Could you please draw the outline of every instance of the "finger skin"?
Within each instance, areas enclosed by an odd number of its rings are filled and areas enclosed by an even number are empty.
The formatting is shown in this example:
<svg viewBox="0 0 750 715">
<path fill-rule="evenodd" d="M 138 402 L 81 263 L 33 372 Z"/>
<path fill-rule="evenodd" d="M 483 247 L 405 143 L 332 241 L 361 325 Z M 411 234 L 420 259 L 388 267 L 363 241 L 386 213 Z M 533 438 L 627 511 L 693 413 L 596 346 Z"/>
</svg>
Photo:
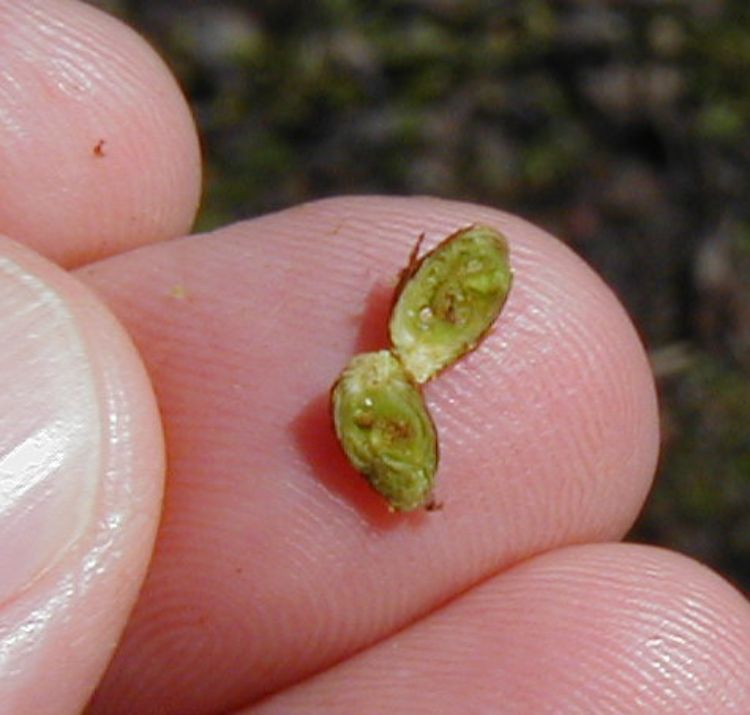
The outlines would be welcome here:
<svg viewBox="0 0 750 715">
<path fill-rule="evenodd" d="M 139 245 L 186 233 L 193 222 L 200 191 L 200 155 L 195 129 L 187 106 L 169 70 L 144 41 L 125 25 L 84 3 L 67 0 L 0 0 L 0 196 L 0 230 L 64 266 L 72 266 Z"/>
<path fill-rule="evenodd" d="M 159 517 L 164 467 L 163 441 L 153 393 L 133 344 L 113 317 L 89 291 L 64 271 L 4 237 L 0 241 L 0 288 L 6 296 L 20 284 L 39 286 L 39 310 L 24 309 L 19 316 L 1 316 L 21 326 L 25 315 L 29 324 L 14 345 L 5 345 L 1 367 L 4 389 L 9 391 L 8 372 L 18 375 L 18 366 L 9 366 L 7 359 L 22 343 L 38 345 L 49 339 L 59 346 L 58 333 L 71 337 L 63 342 L 82 356 L 71 364 L 67 355 L 46 354 L 39 372 L 56 373 L 59 392 L 48 391 L 48 401 L 61 403 L 47 423 L 33 409 L 37 394 L 29 394 L 10 409 L 15 420 L 31 426 L 18 443 L 9 444 L 4 430 L 0 444 L 0 532 L 11 536 L 22 553 L 34 554 L 38 541 L 32 527 L 19 534 L 14 512 L 7 510 L 8 490 L 16 479 L 24 480 L 18 488 L 33 490 L 39 477 L 50 473 L 56 482 L 39 491 L 33 511 L 52 501 L 56 522 L 69 518 L 67 503 L 56 498 L 69 480 L 82 482 L 80 491 L 86 491 L 86 508 L 73 511 L 73 518 L 83 522 L 62 551 L 15 591 L 0 600 L 0 715 L 66 715 L 81 712 L 110 657 L 133 604 L 148 563 Z M 89 452 L 96 456 L 87 467 L 78 455 Z M 17 575 L 0 571 L 2 587 Z M 37 525 L 41 533 L 57 527 L 45 522 Z M 20 516 L 21 525 L 34 524 L 27 513 Z M 12 568 L 12 553 L 0 566 Z M 91 409 L 79 408 L 85 398 Z M 83 423 L 84 435 L 76 426 Z M 80 480 L 82 470 L 89 478 Z"/>
<path fill-rule="evenodd" d="M 487 208 L 435 199 L 342 198 L 311 204 L 203 236 L 153 246 L 85 268 L 79 272 L 132 331 L 152 375 L 165 422 L 170 468 L 167 501 L 154 564 L 123 644 L 91 708 L 91 713 L 204 713 L 239 706 L 332 663 L 404 626 L 473 584 L 537 552 L 567 544 L 619 538 L 632 523 L 650 484 L 658 442 L 654 389 L 643 351 L 622 309 L 602 282 L 568 249 L 526 222 Z M 437 495 L 442 511 L 394 516 L 345 461 L 333 435 L 328 410 L 329 387 L 354 353 L 385 345 L 385 323 L 395 281 L 420 233 L 426 232 L 425 251 L 458 228 L 474 222 L 488 223 L 508 235 L 515 279 L 506 309 L 480 348 L 427 386 L 426 397 L 442 442 Z"/>
<path fill-rule="evenodd" d="M 420 622 L 350 660 L 247 711 L 243 715 L 369 713 L 457 713 L 643 715 L 731 715 L 750 712 L 750 607 L 740 594 L 706 568 L 676 554 L 638 545 L 602 544 L 566 548 L 536 557 L 485 583 Z"/>
</svg>

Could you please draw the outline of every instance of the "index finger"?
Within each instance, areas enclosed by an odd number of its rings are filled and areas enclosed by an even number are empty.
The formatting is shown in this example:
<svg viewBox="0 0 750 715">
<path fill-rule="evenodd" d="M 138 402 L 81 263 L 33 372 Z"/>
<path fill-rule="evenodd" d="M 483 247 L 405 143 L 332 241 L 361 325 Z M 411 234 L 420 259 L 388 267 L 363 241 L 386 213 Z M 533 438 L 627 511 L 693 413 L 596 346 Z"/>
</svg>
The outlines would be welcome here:
<svg viewBox="0 0 750 715">
<path fill-rule="evenodd" d="M 658 443 L 656 406 L 649 366 L 631 323 L 605 284 L 564 245 L 522 220 L 488 208 L 440 200 L 373 197 L 321 201 L 203 235 L 152 246 L 87 267 L 80 272 L 130 329 L 152 374 L 165 425 L 170 465 L 164 519 L 151 572 L 123 642 L 91 712 L 214 712 L 241 705 L 341 659 L 404 626 L 474 584 L 531 555 L 566 544 L 618 539 L 634 520 L 650 484 Z M 392 515 L 342 457 L 329 421 L 327 392 L 353 353 L 383 346 L 393 283 L 418 235 L 426 233 L 426 248 L 470 222 L 489 224 L 509 237 L 515 282 L 503 314 L 479 348 L 427 386 L 426 397 L 440 433 L 442 458 L 436 493 L 443 511 L 405 516 Z"/>
</svg>

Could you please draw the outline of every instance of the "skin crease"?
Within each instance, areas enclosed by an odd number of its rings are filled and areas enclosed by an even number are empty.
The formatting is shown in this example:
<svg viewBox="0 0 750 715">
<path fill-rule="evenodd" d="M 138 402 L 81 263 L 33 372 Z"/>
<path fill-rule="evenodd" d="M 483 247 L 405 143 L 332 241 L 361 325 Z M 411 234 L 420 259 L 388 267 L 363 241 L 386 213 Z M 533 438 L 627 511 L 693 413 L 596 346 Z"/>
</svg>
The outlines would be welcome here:
<svg viewBox="0 0 750 715">
<path fill-rule="evenodd" d="M 337 712 L 367 712 L 363 694 L 389 712 L 655 712 L 740 713 L 750 712 L 750 606 L 722 579 L 684 557 L 643 546 L 617 544 L 639 511 L 650 485 L 659 441 L 652 377 L 635 332 L 611 292 L 570 250 L 530 224 L 493 209 L 431 199 L 345 198 L 310 204 L 196 237 L 167 241 L 193 217 L 200 179 L 197 163 L 180 152 L 197 143 L 180 101 L 153 102 L 147 79 L 162 82 L 165 72 L 130 30 L 76 2 L 35 2 L 25 6 L 52 13 L 128 59 L 130 71 L 144 79 L 99 109 L 116 135 L 128 135 L 128 110 L 147 101 L 162 119 L 142 126 L 138 141 L 164 152 L 133 151 L 128 160 L 106 165 L 97 181 L 113 187 L 104 209 L 83 203 L 61 219 L 59 202 L 35 202 L 34 231 L 0 211 L 0 230 L 59 261 L 94 260 L 72 274 L 97 293 L 133 337 L 154 386 L 164 427 L 169 470 L 156 552 L 134 612 L 87 712 L 110 713 Z M 327 390 L 353 353 L 382 347 L 392 282 L 421 231 L 427 233 L 425 251 L 455 229 L 472 222 L 489 223 L 509 236 L 515 283 L 507 307 L 482 346 L 425 390 L 442 438 L 437 493 L 445 508 L 433 514 L 391 515 L 346 464 L 334 442 L 326 412 Z M 60 713 L 78 712 L 110 656 L 113 635 L 91 628 L 90 612 L 105 613 L 120 600 L 116 587 L 129 571 L 122 569 L 101 592 L 77 594 L 69 626 L 86 635 L 88 666 L 82 669 L 58 638 L 40 641 L 35 656 L 48 664 L 43 676 L 29 668 L 14 683 L 49 701 L 72 691 Z M 115 249 L 98 241 L 96 227 L 119 226 L 140 199 L 121 190 L 151 175 L 169 221 L 121 226 Z M 0 195 L 21 207 L 64 149 L 47 146 L 47 161 L 19 177 L 0 169 Z M 29 117 L 50 112 L 44 85 L 23 94 L 28 137 L 48 129 Z M 0 0 L 0 33 L 32 27 L 38 16 Z M 54 122 L 77 127 L 90 113 L 88 96 L 61 104 Z M 83 153 L 70 161 L 65 180 L 85 182 L 92 163 L 109 159 Z M 143 558 L 145 547 L 124 534 L 125 560 Z M 153 479 L 128 480 L 137 496 L 153 490 Z M 53 597 L 55 584 L 40 581 L 35 597 Z M 8 89 L 0 92 L 0 117 L 14 104 Z"/>
</svg>

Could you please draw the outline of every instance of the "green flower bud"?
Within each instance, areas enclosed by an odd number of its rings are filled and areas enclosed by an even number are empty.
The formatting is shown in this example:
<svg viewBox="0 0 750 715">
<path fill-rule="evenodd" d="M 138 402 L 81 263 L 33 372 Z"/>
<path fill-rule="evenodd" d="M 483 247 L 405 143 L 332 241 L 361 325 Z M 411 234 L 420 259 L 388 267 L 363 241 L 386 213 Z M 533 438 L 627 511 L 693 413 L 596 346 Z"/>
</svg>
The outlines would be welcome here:
<svg viewBox="0 0 750 715">
<path fill-rule="evenodd" d="M 413 381 L 400 362 L 389 350 L 354 356 L 332 389 L 333 422 L 337 436 L 352 465 L 363 474 L 372 487 L 385 498 L 392 510 L 407 511 L 426 506 L 431 502 L 431 492 L 438 461 L 437 437 L 433 423 L 423 401 L 420 389 Z"/>
<path fill-rule="evenodd" d="M 476 347 L 495 321 L 505 302 L 512 283 L 507 241 L 501 234 L 486 226 L 470 226 L 454 233 L 421 259 L 417 259 L 420 239 L 401 278 L 389 323 L 392 349 L 355 356 L 333 386 L 331 398 L 335 432 L 350 462 L 385 499 L 391 510 L 408 511 L 419 508 L 436 509 L 432 491 L 438 460 L 438 443 L 434 425 L 423 400 L 420 385 Z"/>
<path fill-rule="evenodd" d="M 423 383 L 476 347 L 497 318 L 504 304 L 511 286 L 512 276 L 509 265 L 507 241 L 501 234 L 486 226 L 472 226 L 455 232 L 418 261 L 414 253 L 402 279 L 390 320 L 389 330 L 393 348 L 407 370 L 419 384 Z"/>
</svg>

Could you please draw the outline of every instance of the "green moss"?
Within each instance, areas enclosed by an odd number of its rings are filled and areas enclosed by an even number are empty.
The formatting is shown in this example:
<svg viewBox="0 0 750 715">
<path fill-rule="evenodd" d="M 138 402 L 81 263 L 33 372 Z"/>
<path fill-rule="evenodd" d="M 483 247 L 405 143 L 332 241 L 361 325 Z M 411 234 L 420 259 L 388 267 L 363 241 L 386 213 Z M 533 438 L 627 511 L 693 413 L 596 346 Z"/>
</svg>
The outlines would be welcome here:
<svg viewBox="0 0 750 715">
<path fill-rule="evenodd" d="M 718 102 L 704 107 L 697 116 L 697 131 L 708 139 L 733 140 L 739 138 L 746 128 L 746 120 L 738 110 L 738 109 L 727 103 Z"/>
<path fill-rule="evenodd" d="M 662 399 L 667 422 L 665 453 L 652 496 L 635 532 L 636 537 L 650 539 L 709 561 L 735 574 L 738 579 L 750 575 L 750 541 L 746 537 L 750 507 L 750 378 L 743 372 L 705 354 L 696 356 L 688 370 L 662 385 Z"/>
</svg>

